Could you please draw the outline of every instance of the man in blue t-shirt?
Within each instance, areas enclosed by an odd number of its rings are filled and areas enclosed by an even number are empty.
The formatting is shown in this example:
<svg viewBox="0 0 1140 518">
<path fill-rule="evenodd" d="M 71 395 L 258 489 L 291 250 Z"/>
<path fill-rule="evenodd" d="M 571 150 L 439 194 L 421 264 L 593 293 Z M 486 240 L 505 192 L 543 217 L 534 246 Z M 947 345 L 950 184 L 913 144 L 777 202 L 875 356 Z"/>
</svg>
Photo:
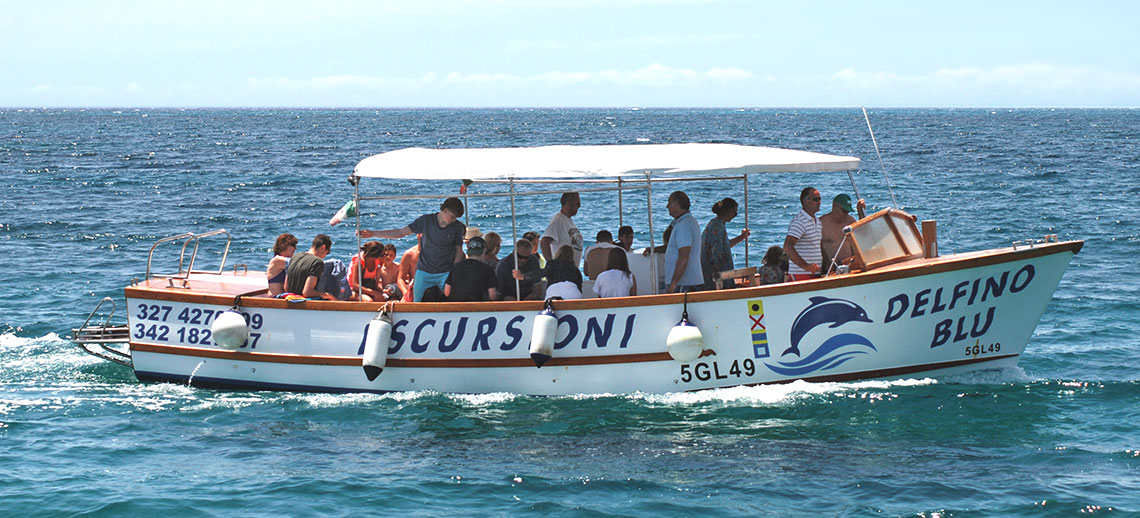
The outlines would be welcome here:
<svg viewBox="0 0 1140 518">
<path fill-rule="evenodd" d="M 423 294 L 430 286 L 437 286 L 442 293 L 453 265 L 465 259 L 462 247 L 466 226 L 457 220 L 464 214 L 464 206 L 457 197 L 449 197 L 441 204 L 439 212 L 432 214 L 424 214 L 403 228 L 378 231 L 360 230 L 359 235 L 363 238 L 376 237 L 386 239 L 397 239 L 414 233 L 421 234 L 419 255 L 413 285 L 413 300 L 419 303 L 423 298 Z"/>
<path fill-rule="evenodd" d="M 667 207 L 670 215 L 675 218 L 671 226 L 672 232 L 667 244 L 665 259 L 665 279 L 668 283 L 667 293 L 696 291 L 704 282 L 700 261 L 701 239 L 701 232 L 699 224 L 689 210 L 691 202 L 685 192 L 675 191 L 669 196 Z"/>
</svg>

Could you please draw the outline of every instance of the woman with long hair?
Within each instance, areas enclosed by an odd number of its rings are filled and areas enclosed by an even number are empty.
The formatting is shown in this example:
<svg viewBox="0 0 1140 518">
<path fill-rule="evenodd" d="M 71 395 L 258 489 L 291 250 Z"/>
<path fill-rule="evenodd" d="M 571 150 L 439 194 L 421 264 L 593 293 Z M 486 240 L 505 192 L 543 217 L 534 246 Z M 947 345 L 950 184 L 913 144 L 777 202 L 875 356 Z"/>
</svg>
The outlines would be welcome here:
<svg viewBox="0 0 1140 518">
<path fill-rule="evenodd" d="M 599 274 L 593 287 L 594 292 L 600 297 L 609 297 L 632 296 L 636 295 L 636 278 L 631 272 L 628 265 L 627 252 L 621 248 L 614 248 L 609 251 L 608 269 Z"/>
<path fill-rule="evenodd" d="M 268 263 L 266 275 L 268 284 L 268 296 L 275 297 L 285 291 L 284 286 L 287 266 L 290 259 L 294 254 L 299 240 L 294 235 L 287 233 L 277 236 L 273 249 L 274 255 Z"/>
</svg>

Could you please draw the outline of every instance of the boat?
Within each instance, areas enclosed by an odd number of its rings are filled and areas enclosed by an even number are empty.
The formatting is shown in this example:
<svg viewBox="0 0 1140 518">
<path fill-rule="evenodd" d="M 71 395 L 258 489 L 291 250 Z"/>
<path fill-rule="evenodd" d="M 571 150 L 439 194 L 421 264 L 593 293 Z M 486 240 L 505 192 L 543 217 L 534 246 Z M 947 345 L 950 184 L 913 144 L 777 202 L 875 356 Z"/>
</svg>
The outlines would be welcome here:
<svg viewBox="0 0 1140 518">
<path fill-rule="evenodd" d="M 438 391 L 448 393 L 508 393 L 538 395 L 665 393 L 796 381 L 825 382 L 907 377 L 934 377 L 1016 365 L 1073 255 L 1080 251 L 1083 241 L 1059 241 L 1055 234 L 995 249 L 939 255 L 935 225 L 891 206 L 859 220 L 846 229 L 856 255 L 848 270 L 821 278 L 763 286 L 754 284 L 754 267 L 729 273 L 740 281 L 736 288 L 687 293 L 658 293 L 650 277 L 640 296 L 570 300 L 469 302 L 394 302 L 290 301 L 267 297 L 265 272 L 227 265 L 230 237 L 226 230 L 179 234 L 158 240 L 151 249 L 146 275 L 125 287 L 126 324 L 114 322 L 116 302 L 108 296 L 71 335 L 74 342 L 90 354 L 131 367 L 139 380 L 218 388 L 332 392 Z M 743 181 L 747 219 L 747 181 L 751 175 L 791 172 L 850 172 L 860 167 L 859 158 L 776 148 L 725 144 L 689 143 L 470 149 L 403 149 L 370 156 L 357 164 L 351 178 L 358 231 L 363 204 L 400 198 L 442 199 L 441 189 L 412 196 L 367 196 L 366 182 L 379 188 L 398 179 L 485 185 L 486 190 L 465 195 L 512 201 L 521 196 L 557 197 L 563 190 L 613 191 L 620 207 L 623 191 L 647 190 L 647 213 L 653 212 L 651 191 L 663 182 L 693 180 Z M 218 269 L 195 269 L 204 242 L 219 242 L 226 239 Z M 156 252 L 180 247 L 177 270 L 164 273 L 150 269 Z M 652 256 L 639 266 L 659 277 L 659 264 Z"/>
</svg>

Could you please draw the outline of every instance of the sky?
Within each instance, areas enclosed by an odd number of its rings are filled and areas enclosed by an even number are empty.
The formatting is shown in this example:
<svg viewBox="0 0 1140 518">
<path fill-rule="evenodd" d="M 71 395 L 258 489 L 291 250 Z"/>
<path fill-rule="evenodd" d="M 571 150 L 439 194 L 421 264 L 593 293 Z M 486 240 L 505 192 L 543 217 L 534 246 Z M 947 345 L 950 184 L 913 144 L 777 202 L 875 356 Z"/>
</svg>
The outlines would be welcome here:
<svg viewBox="0 0 1140 518">
<path fill-rule="evenodd" d="M 852 1 L 544 0 L 262 1 L 0 0 L 0 107 L 918 107 L 1140 107 L 1140 1 Z"/>
</svg>

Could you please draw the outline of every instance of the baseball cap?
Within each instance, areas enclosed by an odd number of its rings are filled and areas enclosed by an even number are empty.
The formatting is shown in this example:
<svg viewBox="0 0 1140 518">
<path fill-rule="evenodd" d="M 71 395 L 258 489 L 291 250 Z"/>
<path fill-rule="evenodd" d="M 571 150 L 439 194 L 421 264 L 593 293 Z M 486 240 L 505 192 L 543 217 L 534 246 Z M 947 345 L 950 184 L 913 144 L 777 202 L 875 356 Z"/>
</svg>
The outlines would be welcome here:
<svg viewBox="0 0 1140 518">
<path fill-rule="evenodd" d="M 476 236 L 469 239 L 467 243 L 467 249 L 469 253 L 477 252 L 482 253 L 486 248 L 487 244 L 483 237 Z"/>
<path fill-rule="evenodd" d="M 846 193 L 837 195 L 833 199 L 833 204 L 838 204 L 842 210 L 849 213 L 853 211 L 851 203 L 851 199 Z"/>
</svg>

